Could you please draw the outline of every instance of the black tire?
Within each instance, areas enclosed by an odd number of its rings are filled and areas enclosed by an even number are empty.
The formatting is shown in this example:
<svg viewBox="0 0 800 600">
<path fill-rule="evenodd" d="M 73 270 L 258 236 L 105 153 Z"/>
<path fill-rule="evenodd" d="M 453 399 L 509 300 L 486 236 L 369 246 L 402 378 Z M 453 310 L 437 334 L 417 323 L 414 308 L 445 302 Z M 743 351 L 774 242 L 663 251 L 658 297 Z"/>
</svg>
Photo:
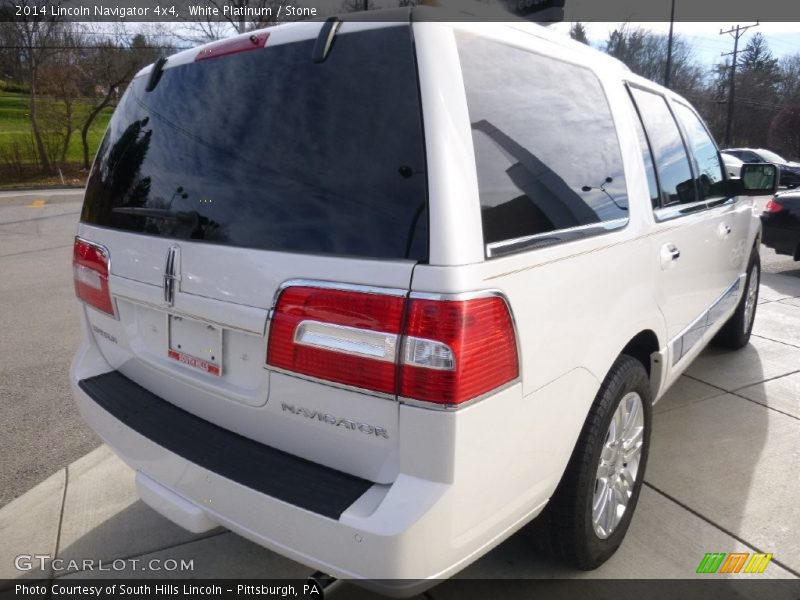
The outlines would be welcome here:
<svg viewBox="0 0 800 600">
<path fill-rule="evenodd" d="M 600 566 L 614 554 L 622 542 L 634 513 L 644 477 L 648 454 L 652 416 L 652 400 L 648 375 L 642 363 L 627 355 L 620 355 L 606 377 L 591 408 L 562 479 L 544 512 L 531 524 L 536 543 L 548 553 L 579 569 L 590 570 Z M 641 399 L 643 418 L 642 450 L 632 492 L 622 518 L 609 536 L 603 539 L 595 532 L 592 516 L 592 506 L 600 457 L 613 416 L 620 402 L 630 392 L 637 392 Z"/>
<path fill-rule="evenodd" d="M 735 312 L 723 326 L 712 340 L 712 344 L 717 347 L 735 350 L 741 349 L 749 343 L 756 314 L 760 280 L 760 256 L 754 251 L 748 264 L 747 275 L 739 303 Z M 746 302 L 752 276 L 756 276 L 756 284 L 753 310 L 746 324 Z"/>
</svg>

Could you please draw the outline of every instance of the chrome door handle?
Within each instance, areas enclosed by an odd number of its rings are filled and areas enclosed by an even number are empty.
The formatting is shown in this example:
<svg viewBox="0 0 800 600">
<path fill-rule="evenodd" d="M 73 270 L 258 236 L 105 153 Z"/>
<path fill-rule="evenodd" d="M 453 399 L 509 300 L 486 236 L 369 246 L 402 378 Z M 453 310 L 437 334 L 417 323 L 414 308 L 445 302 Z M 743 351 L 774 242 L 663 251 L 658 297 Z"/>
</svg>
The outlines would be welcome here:
<svg viewBox="0 0 800 600">
<path fill-rule="evenodd" d="M 661 249 L 660 253 L 662 269 L 670 268 L 681 255 L 680 251 L 674 243 L 666 243 Z"/>
</svg>

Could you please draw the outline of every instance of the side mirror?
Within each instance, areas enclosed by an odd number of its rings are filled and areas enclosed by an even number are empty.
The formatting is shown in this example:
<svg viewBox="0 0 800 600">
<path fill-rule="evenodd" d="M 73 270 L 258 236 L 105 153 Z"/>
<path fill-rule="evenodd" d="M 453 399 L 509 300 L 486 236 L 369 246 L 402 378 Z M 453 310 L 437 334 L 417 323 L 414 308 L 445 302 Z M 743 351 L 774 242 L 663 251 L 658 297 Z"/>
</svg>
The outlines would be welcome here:
<svg viewBox="0 0 800 600">
<path fill-rule="evenodd" d="M 742 166 L 742 172 L 739 179 L 728 179 L 729 195 L 734 196 L 771 196 L 778 188 L 778 181 L 780 178 L 780 171 L 777 166 L 770 163 L 744 163 Z"/>
<path fill-rule="evenodd" d="M 767 195 L 772 195 L 777 191 L 779 180 L 779 169 L 776 165 L 769 163 L 746 163 L 742 165 L 740 178 L 737 183 L 736 195 L 756 196 Z"/>
</svg>

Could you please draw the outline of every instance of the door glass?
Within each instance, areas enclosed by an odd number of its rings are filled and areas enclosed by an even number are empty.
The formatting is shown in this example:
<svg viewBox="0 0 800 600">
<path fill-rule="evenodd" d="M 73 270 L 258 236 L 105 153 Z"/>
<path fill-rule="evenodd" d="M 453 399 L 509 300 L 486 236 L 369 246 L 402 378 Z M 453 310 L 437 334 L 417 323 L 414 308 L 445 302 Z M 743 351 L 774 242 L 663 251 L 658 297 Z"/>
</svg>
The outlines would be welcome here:
<svg viewBox="0 0 800 600">
<path fill-rule="evenodd" d="M 694 156 L 697 175 L 697 188 L 701 199 L 717 198 L 725 195 L 724 182 L 724 172 L 716 145 L 697 115 L 689 108 L 679 103 L 674 103 L 676 115 L 683 125 L 687 135 L 687 140 Z"/>
<path fill-rule="evenodd" d="M 661 185 L 661 205 L 684 204 L 697 201 L 695 188 L 688 157 L 677 125 L 663 97 L 657 94 L 634 88 L 632 92 L 651 144 Z"/>
<path fill-rule="evenodd" d="M 628 198 L 618 137 L 607 99 L 597 77 L 588 69 L 466 33 L 457 33 L 457 40 L 470 117 L 478 178 L 484 240 L 493 256 L 529 248 L 533 245 L 557 243 L 601 233 L 623 226 L 628 220 Z"/>
</svg>

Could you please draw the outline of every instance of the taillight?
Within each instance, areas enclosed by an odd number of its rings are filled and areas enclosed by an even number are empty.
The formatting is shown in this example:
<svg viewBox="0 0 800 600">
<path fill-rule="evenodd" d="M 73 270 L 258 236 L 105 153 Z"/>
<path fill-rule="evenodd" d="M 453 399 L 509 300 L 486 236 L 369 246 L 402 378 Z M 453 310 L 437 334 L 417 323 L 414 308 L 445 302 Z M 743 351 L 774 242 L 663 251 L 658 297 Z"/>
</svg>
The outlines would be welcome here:
<svg viewBox="0 0 800 600">
<path fill-rule="evenodd" d="M 773 213 L 777 213 L 782 211 L 786 208 L 775 199 L 770 199 L 767 203 L 765 207 L 765 212 Z"/>
<path fill-rule="evenodd" d="M 108 284 L 109 266 L 109 256 L 107 250 L 102 246 L 77 238 L 74 243 L 73 254 L 73 270 L 75 291 L 78 298 L 84 302 L 110 315 L 114 315 L 114 308 Z"/>
<path fill-rule="evenodd" d="M 506 302 L 500 296 L 464 300 L 438 300 L 411 298 L 405 334 L 400 396 L 444 404 L 459 404 L 488 392 L 516 378 L 518 374 L 518 359 L 514 328 Z"/>
<path fill-rule="evenodd" d="M 290 287 L 283 291 L 278 300 L 271 323 L 267 359 L 269 365 L 330 381 L 394 395 L 396 387 L 396 355 L 404 305 L 404 297 L 331 289 L 304 287 Z"/>
<path fill-rule="evenodd" d="M 271 321 L 267 357 L 268 365 L 288 371 L 367 390 L 445 405 L 457 405 L 495 389 L 517 378 L 519 369 L 515 333 L 508 306 L 502 297 L 494 295 L 466 299 L 402 296 L 363 291 L 298 286 L 286 288 L 280 295 Z"/>
</svg>

